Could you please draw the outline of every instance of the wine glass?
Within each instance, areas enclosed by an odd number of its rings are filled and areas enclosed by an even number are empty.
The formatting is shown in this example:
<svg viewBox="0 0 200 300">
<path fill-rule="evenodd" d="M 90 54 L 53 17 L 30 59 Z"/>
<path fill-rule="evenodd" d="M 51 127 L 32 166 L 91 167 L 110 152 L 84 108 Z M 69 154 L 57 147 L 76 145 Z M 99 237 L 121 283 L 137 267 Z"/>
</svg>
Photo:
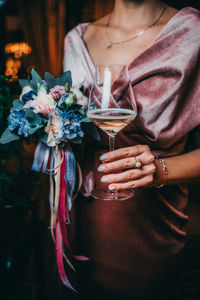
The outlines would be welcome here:
<svg viewBox="0 0 200 300">
<path fill-rule="evenodd" d="M 132 121 L 134 120 L 137 114 L 137 107 L 135 101 L 131 84 L 129 78 L 129 74 L 127 66 L 121 65 L 97 65 L 95 68 L 95 74 L 89 97 L 88 112 L 88 116 L 94 123 L 98 127 L 108 135 L 109 141 L 109 150 L 114 151 L 114 146 L 116 134 Z M 97 199 L 106 200 L 124 200 L 133 196 L 135 191 L 129 190 L 111 191 L 104 188 L 95 188 L 92 192 L 92 196 Z"/>
</svg>

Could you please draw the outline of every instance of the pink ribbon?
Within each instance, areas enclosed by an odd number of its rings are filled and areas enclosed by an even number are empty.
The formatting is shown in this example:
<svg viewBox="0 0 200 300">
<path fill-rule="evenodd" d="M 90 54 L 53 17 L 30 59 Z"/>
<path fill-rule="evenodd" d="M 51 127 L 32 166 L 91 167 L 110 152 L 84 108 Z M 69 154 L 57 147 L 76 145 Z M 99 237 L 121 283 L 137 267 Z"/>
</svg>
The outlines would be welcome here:
<svg viewBox="0 0 200 300">
<path fill-rule="evenodd" d="M 56 256 L 58 271 L 60 277 L 64 285 L 75 292 L 77 292 L 75 288 L 70 283 L 65 271 L 63 257 L 70 267 L 75 271 L 74 267 L 68 257 L 63 252 L 63 244 L 65 245 L 69 253 L 71 253 L 70 245 L 68 237 L 67 224 L 69 219 L 69 215 L 72 203 L 72 198 L 73 188 L 75 177 L 75 171 L 76 165 L 72 163 L 74 159 L 74 157 L 70 147 L 69 147 L 64 151 L 57 146 L 56 148 L 50 148 L 44 144 L 40 143 L 36 150 L 36 152 L 33 167 L 34 170 L 39 172 L 39 171 L 50 174 L 50 193 L 51 215 L 51 231 L 53 239 L 55 240 Z M 71 256 L 80 261 L 88 261 L 89 259 L 81 255 L 79 256 L 74 256 L 71 254 Z M 81 171 L 79 165 L 77 165 L 78 170 L 79 174 L 79 184 L 78 190 L 80 189 L 81 183 Z M 55 239 L 54 236 L 54 228 L 55 230 Z"/>
</svg>

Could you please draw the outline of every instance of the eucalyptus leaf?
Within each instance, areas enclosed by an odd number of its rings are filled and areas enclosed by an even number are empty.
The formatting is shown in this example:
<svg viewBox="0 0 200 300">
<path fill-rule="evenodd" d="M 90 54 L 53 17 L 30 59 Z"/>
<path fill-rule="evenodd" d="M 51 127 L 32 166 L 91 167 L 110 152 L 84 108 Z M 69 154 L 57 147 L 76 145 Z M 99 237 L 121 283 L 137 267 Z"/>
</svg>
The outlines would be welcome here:
<svg viewBox="0 0 200 300">
<path fill-rule="evenodd" d="M 45 143 L 47 142 L 48 136 L 46 133 L 43 133 L 40 137 L 41 141 Z"/>
<path fill-rule="evenodd" d="M 31 109 L 25 109 L 26 116 L 31 127 L 38 126 L 42 124 L 42 120 L 40 116 L 32 111 Z"/>
<path fill-rule="evenodd" d="M 81 121 L 81 122 L 90 123 L 92 122 L 88 117 L 84 117 Z"/>
<path fill-rule="evenodd" d="M 6 129 L 3 133 L 0 139 L 0 143 L 2 144 L 6 144 L 16 140 L 19 140 L 20 139 L 19 136 L 14 133 L 8 128 L 6 128 Z"/>
<path fill-rule="evenodd" d="M 34 80 L 29 80 L 29 85 L 33 91 L 37 93 L 38 91 L 37 86 L 37 82 Z"/>
<path fill-rule="evenodd" d="M 33 134 L 38 130 L 44 126 L 42 125 L 36 125 L 35 127 L 31 127 L 29 130 L 29 134 L 32 135 Z"/>
<path fill-rule="evenodd" d="M 79 111 L 80 113 L 84 112 L 84 110 L 81 110 L 82 105 L 78 104 L 73 104 L 71 107 L 71 108 Z M 81 111 L 82 111 L 83 112 L 81 112 Z"/>
<path fill-rule="evenodd" d="M 23 109 L 24 104 L 23 101 L 22 101 L 18 99 L 17 99 L 13 101 L 13 107 L 18 110 L 19 110 Z"/>
<path fill-rule="evenodd" d="M 74 108 L 74 104 L 71 108 L 77 112 L 78 112 L 82 115 L 85 116 L 86 115 L 85 110 L 76 108 Z"/>
<path fill-rule="evenodd" d="M 81 144 L 82 143 L 82 139 L 80 137 L 76 137 L 76 138 L 70 140 L 72 143 L 77 144 Z"/>
<path fill-rule="evenodd" d="M 55 78 L 51 73 L 47 72 L 45 72 L 44 77 L 47 87 L 47 89 L 48 91 L 56 85 Z"/>
<path fill-rule="evenodd" d="M 32 80 L 34 80 L 34 82 L 41 84 L 43 82 L 42 79 L 35 69 L 33 69 L 31 70 Z"/>
<path fill-rule="evenodd" d="M 65 86 L 66 82 L 67 82 L 70 87 L 72 87 L 72 82 L 71 71 L 67 71 L 65 72 L 61 75 L 62 76 L 56 78 L 55 81 L 56 79 L 56 85 L 58 85 Z"/>
<path fill-rule="evenodd" d="M 22 89 L 27 86 L 31 86 L 30 81 L 28 80 L 22 79 L 20 79 L 18 80 L 20 85 Z"/>
</svg>

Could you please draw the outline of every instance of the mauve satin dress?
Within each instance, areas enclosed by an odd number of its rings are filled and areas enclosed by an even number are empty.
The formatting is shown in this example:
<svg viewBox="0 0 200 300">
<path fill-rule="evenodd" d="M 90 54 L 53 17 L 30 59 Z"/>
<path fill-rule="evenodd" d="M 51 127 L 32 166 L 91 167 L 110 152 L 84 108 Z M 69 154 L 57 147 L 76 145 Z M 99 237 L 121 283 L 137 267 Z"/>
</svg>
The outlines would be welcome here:
<svg viewBox="0 0 200 300">
<path fill-rule="evenodd" d="M 85 145 L 85 154 L 81 162 L 84 178 L 82 192 L 83 196 L 77 199 L 72 217 L 72 223 L 76 229 L 71 229 L 73 239 L 78 241 L 78 251 L 90 258 L 90 262 L 81 263 L 79 272 L 81 284 L 80 293 L 84 299 L 173 299 L 172 293 L 178 274 L 179 254 L 185 244 L 186 234 L 183 227 L 188 218 L 184 213 L 188 199 L 188 193 L 186 185 L 176 185 L 166 186 L 161 189 L 152 188 L 146 189 L 136 189 L 134 198 L 123 201 L 106 201 L 96 200 L 88 196 L 96 183 L 100 184 L 97 169 L 100 154 L 108 151 L 108 141 L 103 132 L 101 142 L 92 141 Z M 200 36 L 200 18 L 198 10 L 188 7 L 181 10 L 171 19 L 157 36 L 152 45 L 128 64 L 132 86 L 138 109 L 138 117 L 121 132 L 116 136 L 116 148 L 142 144 L 148 144 L 154 154 L 163 157 L 178 155 L 187 151 L 189 138 L 199 134 L 200 114 L 200 56 L 199 52 Z M 85 79 L 84 86 L 87 93 L 91 85 L 94 74 L 94 65 L 82 37 L 89 24 L 80 24 L 67 34 L 65 39 L 64 70 L 72 70 L 73 85 L 80 85 Z M 123 79 L 118 78 L 114 84 L 116 90 L 123 90 Z M 193 149 L 198 148 L 199 144 L 192 142 Z"/>
</svg>

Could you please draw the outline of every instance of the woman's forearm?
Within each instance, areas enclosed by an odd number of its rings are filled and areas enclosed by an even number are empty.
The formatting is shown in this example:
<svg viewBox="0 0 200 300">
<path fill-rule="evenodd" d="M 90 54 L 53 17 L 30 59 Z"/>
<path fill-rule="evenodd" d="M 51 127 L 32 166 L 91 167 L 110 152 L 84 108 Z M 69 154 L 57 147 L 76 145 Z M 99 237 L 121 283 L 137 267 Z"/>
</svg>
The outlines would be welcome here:
<svg viewBox="0 0 200 300">
<path fill-rule="evenodd" d="M 200 149 L 196 149 L 196 150 L 180 155 L 167 158 L 164 159 L 165 161 L 168 172 L 168 175 L 165 176 L 163 173 L 163 165 L 158 158 L 157 160 L 156 158 L 156 184 L 160 184 L 164 180 L 166 184 L 170 185 L 175 184 L 188 183 L 200 180 Z"/>
<path fill-rule="evenodd" d="M 198 149 L 188 153 L 162 159 L 156 159 L 152 153 L 150 147 L 146 145 L 138 145 L 119 149 L 111 152 L 106 153 L 100 157 L 101 163 L 98 169 L 98 171 L 102 173 L 101 181 L 107 183 L 110 190 L 118 190 L 134 188 L 162 187 L 166 184 L 177 184 L 188 183 L 200 180 L 200 149 Z M 139 160 L 141 167 L 138 168 L 136 164 Z"/>
</svg>

